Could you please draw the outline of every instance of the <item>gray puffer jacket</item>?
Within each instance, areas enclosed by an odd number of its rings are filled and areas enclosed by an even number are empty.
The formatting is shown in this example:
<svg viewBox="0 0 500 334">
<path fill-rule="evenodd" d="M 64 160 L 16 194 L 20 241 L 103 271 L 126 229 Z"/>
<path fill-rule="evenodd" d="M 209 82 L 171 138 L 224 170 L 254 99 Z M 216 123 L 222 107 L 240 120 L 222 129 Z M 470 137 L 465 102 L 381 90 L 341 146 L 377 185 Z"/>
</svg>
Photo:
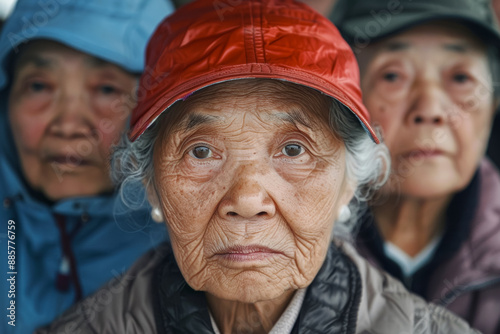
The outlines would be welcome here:
<svg viewBox="0 0 500 334">
<path fill-rule="evenodd" d="M 427 303 L 419 297 L 408 292 L 399 282 L 368 264 L 350 245 L 336 242 L 330 248 L 326 259 L 316 278 L 308 288 L 297 318 L 288 320 L 294 323 L 291 333 L 352 334 L 397 334 L 414 333 L 453 334 L 480 333 L 470 328 L 464 321 L 438 306 Z M 118 333 L 122 334 L 143 333 L 214 333 L 203 292 L 194 291 L 186 284 L 177 266 L 169 245 L 165 244 L 163 248 L 151 252 L 140 259 L 124 276 L 111 282 L 91 297 L 74 307 L 49 327 L 35 333 L 70 333 L 74 334 L 99 333 Z"/>
</svg>

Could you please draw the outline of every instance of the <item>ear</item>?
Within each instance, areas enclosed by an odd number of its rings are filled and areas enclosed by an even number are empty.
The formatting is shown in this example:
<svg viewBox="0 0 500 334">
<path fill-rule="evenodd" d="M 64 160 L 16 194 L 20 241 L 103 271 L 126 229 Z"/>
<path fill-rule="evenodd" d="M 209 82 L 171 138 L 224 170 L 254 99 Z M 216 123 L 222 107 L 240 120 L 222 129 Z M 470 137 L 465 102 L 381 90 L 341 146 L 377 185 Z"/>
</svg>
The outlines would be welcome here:
<svg viewBox="0 0 500 334">
<path fill-rule="evenodd" d="M 153 182 L 147 182 L 143 179 L 143 184 L 145 188 L 148 201 L 153 208 L 158 208 L 160 204 L 160 200 Z"/>
<path fill-rule="evenodd" d="M 161 209 L 160 206 L 160 201 L 155 187 L 153 183 L 148 181 L 147 185 L 144 181 L 143 183 L 145 188 L 148 200 L 152 208 L 151 215 L 152 218 L 155 222 L 160 223 L 164 222 L 163 214 Z"/>
<path fill-rule="evenodd" d="M 357 188 L 357 183 L 354 182 L 346 179 L 345 181 L 343 193 L 340 200 L 340 206 L 347 206 L 350 202 L 354 196 L 355 191 Z"/>
<path fill-rule="evenodd" d="M 356 189 L 356 185 L 355 183 L 351 181 L 346 179 L 344 182 L 343 186 L 343 190 L 340 198 L 338 204 L 338 210 L 336 220 L 342 219 L 345 220 L 347 219 L 344 219 L 348 212 L 350 217 L 350 212 L 348 206 L 354 195 L 355 189 Z"/>
</svg>

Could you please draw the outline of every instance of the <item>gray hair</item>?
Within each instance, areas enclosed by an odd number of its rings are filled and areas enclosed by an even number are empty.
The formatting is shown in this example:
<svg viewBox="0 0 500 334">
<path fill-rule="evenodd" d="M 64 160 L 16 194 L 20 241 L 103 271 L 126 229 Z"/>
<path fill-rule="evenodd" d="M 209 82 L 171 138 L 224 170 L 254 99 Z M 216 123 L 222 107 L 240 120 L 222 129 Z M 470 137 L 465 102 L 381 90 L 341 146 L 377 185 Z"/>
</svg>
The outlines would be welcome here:
<svg viewBox="0 0 500 334">
<path fill-rule="evenodd" d="M 336 236 L 349 239 L 357 233 L 358 221 L 374 191 L 378 190 L 388 179 L 390 171 L 390 158 L 388 150 L 384 143 L 376 145 L 366 132 L 353 112 L 336 100 L 332 99 L 329 120 L 330 129 L 343 140 L 346 150 L 346 168 L 347 178 L 355 188 L 354 197 L 349 206 L 351 213 L 350 219 L 336 222 L 334 232 Z M 141 205 L 145 198 L 137 198 L 137 193 L 131 193 L 127 189 L 131 186 L 141 182 L 146 187 L 150 186 L 154 180 L 153 159 L 153 152 L 156 140 L 160 133 L 162 120 L 167 113 L 165 111 L 155 122 L 152 126 L 145 131 L 140 138 L 132 143 L 125 133 L 122 137 L 120 143 L 115 147 L 111 162 L 112 170 L 112 178 L 115 184 L 120 184 L 120 197 L 130 207 L 135 207 Z"/>
<path fill-rule="evenodd" d="M 359 220 L 366 210 L 368 201 L 372 198 L 374 192 L 380 189 L 387 181 L 390 175 L 391 158 L 387 146 L 382 142 L 379 144 L 374 143 L 368 135 L 353 112 L 339 102 L 333 99 L 330 115 L 330 129 L 339 135 L 344 142 L 346 153 L 346 171 L 348 179 L 355 183 L 356 188 L 353 198 L 349 204 L 349 208 L 351 213 L 350 217 L 341 221 L 337 221 L 334 227 L 334 234 L 339 237 L 350 240 L 356 235 L 360 226 Z M 378 138 L 382 139 L 381 132 L 376 126 L 374 129 Z"/>
</svg>

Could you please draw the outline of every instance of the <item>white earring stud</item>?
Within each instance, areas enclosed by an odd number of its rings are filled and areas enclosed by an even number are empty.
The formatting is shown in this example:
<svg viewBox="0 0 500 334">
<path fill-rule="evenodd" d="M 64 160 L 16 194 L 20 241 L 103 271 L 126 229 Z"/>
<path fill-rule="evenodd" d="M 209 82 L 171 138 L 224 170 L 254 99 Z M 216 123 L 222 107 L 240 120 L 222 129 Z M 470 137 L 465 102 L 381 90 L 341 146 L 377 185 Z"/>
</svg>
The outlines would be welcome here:
<svg viewBox="0 0 500 334">
<path fill-rule="evenodd" d="M 161 211 L 158 207 L 156 207 L 152 209 L 151 214 L 152 219 L 157 223 L 162 223 L 164 219 L 163 220 L 163 215 Z"/>
<path fill-rule="evenodd" d="M 344 222 L 348 220 L 351 216 L 351 212 L 348 206 L 347 205 L 343 205 L 340 209 L 339 215 L 338 217 L 338 221 Z"/>
</svg>

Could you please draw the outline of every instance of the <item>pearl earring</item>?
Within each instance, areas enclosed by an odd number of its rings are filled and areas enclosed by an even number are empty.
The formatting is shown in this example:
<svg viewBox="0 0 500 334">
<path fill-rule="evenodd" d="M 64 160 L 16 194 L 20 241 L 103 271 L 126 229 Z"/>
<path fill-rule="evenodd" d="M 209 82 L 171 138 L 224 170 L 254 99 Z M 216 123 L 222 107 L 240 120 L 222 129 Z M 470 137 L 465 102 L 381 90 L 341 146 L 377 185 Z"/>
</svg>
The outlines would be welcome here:
<svg viewBox="0 0 500 334">
<path fill-rule="evenodd" d="M 351 216 L 351 212 L 348 206 L 347 205 L 343 205 L 340 210 L 338 218 L 338 221 L 343 222 L 348 221 Z"/>
<path fill-rule="evenodd" d="M 162 223 L 164 219 L 163 220 L 163 215 L 161 211 L 158 207 L 156 207 L 152 209 L 151 214 L 152 219 L 157 223 Z"/>
</svg>

